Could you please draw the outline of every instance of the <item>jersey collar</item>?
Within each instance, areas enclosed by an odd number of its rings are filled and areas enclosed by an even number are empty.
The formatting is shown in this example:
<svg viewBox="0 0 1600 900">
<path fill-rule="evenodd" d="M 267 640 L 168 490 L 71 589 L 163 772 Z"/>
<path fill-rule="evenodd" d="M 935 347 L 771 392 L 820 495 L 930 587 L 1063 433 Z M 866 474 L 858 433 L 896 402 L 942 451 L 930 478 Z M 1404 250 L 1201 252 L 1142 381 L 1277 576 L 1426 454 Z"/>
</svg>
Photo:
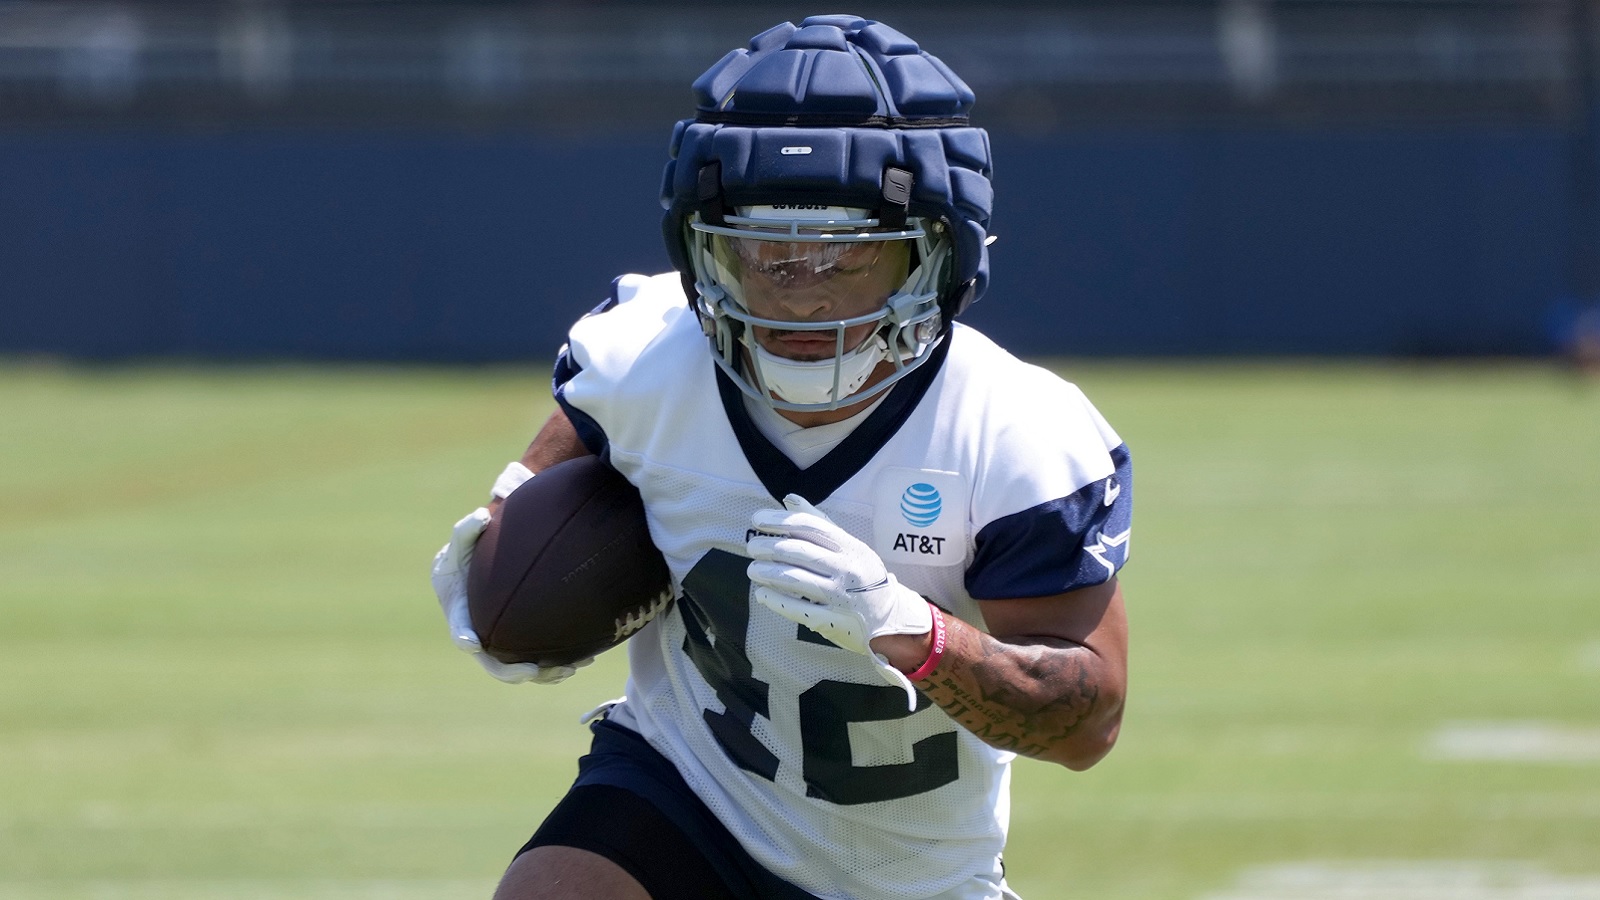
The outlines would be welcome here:
<svg viewBox="0 0 1600 900">
<path fill-rule="evenodd" d="M 941 370 L 953 336 L 953 331 L 929 350 L 931 357 L 890 389 L 886 398 L 854 431 L 812 466 L 802 470 L 761 433 L 744 406 L 742 392 L 718 366 L 714 366 L 718 390 L 729 423 L 750 466 L 770 494 L 779 501 L 789 493 L 798 494 L 813 504 L 819 504 L 863 468 L 908 419 Z"/>
</svg>

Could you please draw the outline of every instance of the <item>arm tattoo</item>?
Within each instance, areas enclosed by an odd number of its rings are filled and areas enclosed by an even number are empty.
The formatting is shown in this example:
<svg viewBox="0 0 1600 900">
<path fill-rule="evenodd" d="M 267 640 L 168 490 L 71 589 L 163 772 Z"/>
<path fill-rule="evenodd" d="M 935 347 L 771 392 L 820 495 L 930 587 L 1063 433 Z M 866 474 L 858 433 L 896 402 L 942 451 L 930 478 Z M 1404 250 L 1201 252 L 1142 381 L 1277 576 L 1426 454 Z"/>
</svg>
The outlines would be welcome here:
<svg viewBox="0 0 1600 900">
<path fill-rule="evenodd" d="M 950 646 L 941 665 L 917 687 L 960 724 L 993 747 L 1032 757 L 1048 757 L 1091 725 L 1100 704 L 1098 658 L 1091 650 L 1067 640 L 1042 638 L 1007 644 L 951 618 Z"/>
</svg>

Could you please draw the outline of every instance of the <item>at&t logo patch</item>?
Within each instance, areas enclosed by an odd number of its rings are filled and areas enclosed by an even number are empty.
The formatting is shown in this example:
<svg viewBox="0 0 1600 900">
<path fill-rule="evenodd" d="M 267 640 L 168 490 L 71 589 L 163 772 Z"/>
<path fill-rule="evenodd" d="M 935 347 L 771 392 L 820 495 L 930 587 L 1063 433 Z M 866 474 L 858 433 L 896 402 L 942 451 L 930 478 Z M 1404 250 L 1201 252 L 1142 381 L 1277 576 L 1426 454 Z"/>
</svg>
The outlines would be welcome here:
<svg viewBox="0 0 1600 900">
<path fill-rule="evenodd" d="M 966 528 L 967 488 L 964 479 L 956 473 L 899 467 L 882 470 L 877 477 L 874 494 L 874 549 L 892 566 L 896 562 L 926 566 L 960 565 L 965 561 L 967 542 Z"/>
<path fill-rule="evenodd" d="M 933 485 L 920 481 L 908 487 L 901 496 L 900 511 L 905 520 L 914 527 L 925 528 L 932 525 L 939 518 L 941 511 L 941 495 Z"/>
</svg>

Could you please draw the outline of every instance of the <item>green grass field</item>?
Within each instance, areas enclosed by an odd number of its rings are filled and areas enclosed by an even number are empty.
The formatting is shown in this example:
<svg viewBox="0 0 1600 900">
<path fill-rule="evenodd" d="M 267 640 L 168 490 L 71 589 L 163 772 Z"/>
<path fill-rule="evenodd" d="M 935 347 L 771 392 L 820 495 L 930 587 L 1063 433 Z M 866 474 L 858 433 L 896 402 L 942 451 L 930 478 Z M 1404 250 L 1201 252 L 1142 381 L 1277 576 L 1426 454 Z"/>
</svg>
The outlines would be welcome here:
<svg viewBox="0 0 1600 900">
<path fill-rule="evenodd" d="M 546 370 L 63 368 L 7 364 L 0 381 L 0 898 L 485 898 L 505 863 L 568 783 L 587 738 L 577 716 L 621 689 L 623 659 L 616 653 L 557 688 L 500 686 L 449 645 L 426 579 L 429 557 L 549 411 Z M 1015 767 L 1010 876 L 1026 898 L 1323 898 L 1329 871 L 1365 871 L 1369 891 L 1336 895 L 1387 897 L 1382 864 L 1401 882 L 1433 864 L 1442 891 L 1403 897 L 1521 898 L 1515 884 L 1534 884 L 1540 898 L 1600 898 L 1600 388 L 1536 366 L 1064 365 L 1133 447 L 1138 482 L 1133 560 L 1124 577 L 1132 624 L 1132 690 L 1121 744 L 1103 764 L 1082 775 L 1024 760 Z M 1499 893 L 1451 890 L 1450 878 L 1512 884 Z M 1472 865 L 1523 865 L 1474 877 Z"/>
</svg>

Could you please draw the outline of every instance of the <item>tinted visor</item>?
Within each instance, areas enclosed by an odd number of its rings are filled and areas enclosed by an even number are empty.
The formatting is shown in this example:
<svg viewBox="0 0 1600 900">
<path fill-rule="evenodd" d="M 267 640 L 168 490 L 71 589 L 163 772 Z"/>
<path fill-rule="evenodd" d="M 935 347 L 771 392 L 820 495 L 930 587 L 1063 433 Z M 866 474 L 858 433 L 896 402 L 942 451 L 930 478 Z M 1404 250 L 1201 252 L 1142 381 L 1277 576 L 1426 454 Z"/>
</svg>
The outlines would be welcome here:
<svg viewBox="0 0 1600 900">
<path fill-rule="evenodd" d="M 842 319 L 867 314 L 881 307 L 887 298 L 904 285 L 910 270 L 913 251 L 909 240 L 850 240 L 797 242 L 710 234 L 711 254 L 718 280 L 747 311 L 760 316 L 783 319 Z"/>
</svg>

